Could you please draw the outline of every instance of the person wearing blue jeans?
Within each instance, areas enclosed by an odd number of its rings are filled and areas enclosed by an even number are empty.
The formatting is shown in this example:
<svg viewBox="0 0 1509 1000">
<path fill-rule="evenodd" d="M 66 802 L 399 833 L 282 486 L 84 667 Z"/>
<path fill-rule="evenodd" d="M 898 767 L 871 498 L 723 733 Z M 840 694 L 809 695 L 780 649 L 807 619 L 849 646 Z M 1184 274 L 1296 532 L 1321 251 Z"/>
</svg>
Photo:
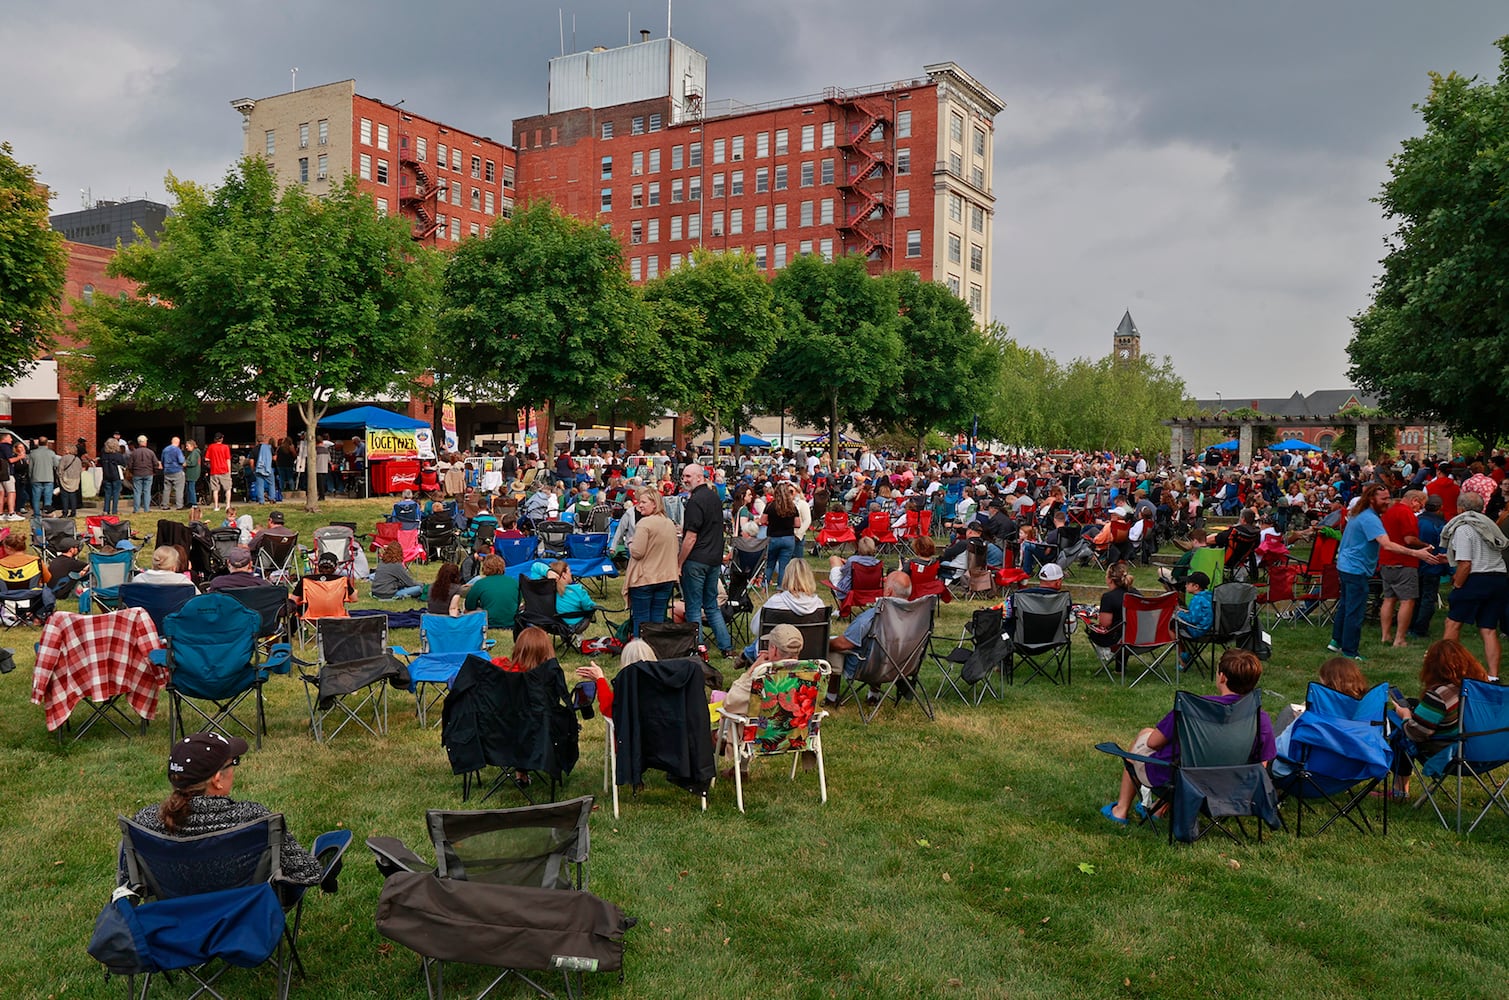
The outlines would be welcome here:
<svg viewBox="0 0 1509 1000">
<path fill-rule="evenodd" d="M 718 601 L 718 578 L 723 556 L 723 528 L 722 505 L 717 494 L 706 481 L 703 468 L 693 462 L 682 471 L 682 486 L 690 492 L 683 509 L 683 534 L 679 557 L 686 621 L 695 624 L 708 623 L 720 654 L 725 658 L 730 657 L 732 642 Z"/>
<path fill-rule="evenodd" d="M 1340 597 L 1333 623 L 1333 630 L 1328 649 L 1353 659 L 1361 660 L 1360 647 L 1362 628 L 1368 597 L 1368 582 L 1376 570 L 1380 548 L 1433 565 L 1445 563 L 1445 555 L 1436 555 L 1428 544 L 1415 549 L 1391 541 L 1380 517 L 1390 503 L 1388 489 L 1380 484 L 1372 483 L 1363 488 L 1354 513 L 1349 515 L 1338 549 L 1336 566 L 1340 584 Z"/>
<path fill-rule="evenodd" d="M 798 515 L 794 497 L 794 489 L 789 482 L 779 482 L 776 487 L 774 496 L 761 518 L 766 525 L 768 545 L 766 558 L 769 579 L 777 582 L 783 579 L 786 564 L 796 555 L 797 545 L 795 531 Z"/>
</svg>

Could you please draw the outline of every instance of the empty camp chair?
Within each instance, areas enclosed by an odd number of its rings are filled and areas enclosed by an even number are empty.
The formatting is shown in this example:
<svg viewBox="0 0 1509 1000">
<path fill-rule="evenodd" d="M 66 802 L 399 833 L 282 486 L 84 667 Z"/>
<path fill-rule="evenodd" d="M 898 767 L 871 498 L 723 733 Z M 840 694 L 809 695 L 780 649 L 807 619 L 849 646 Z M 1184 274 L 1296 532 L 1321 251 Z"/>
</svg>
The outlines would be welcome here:
<svg viewBox="0 0 1509 1000">
<path fill-rule="evenodd" d="M 569 560 L 606 558 L 609 539 L 607 533 L 578 532 L 566 536 L 566 546 Z"/>
<path fill-rule="evenodd" d="M 1090 558 L 1093 548 L 1083 536 L 1084 524 L 1071 522 L 1059 529 L 1059 544 L 1057 552 L 1053 559 L 1067 574 L 1071 574 L 1074 567 L 1081 564 Z"/>
<path fill-rule="evenodd" d="M 988 542 L 982 538 L 972 538 L 967 542 L 966 553 L 966 571 L 956 579 L 956 585 L 961 588 L 960 595 L 962 599 L 969 600 L 977 599 L 992 600 L 996 595 L 996 587 L 994 575 L 988 564 Z"/>
<path fill-rule="evenodd" d="M 298 555 L 300 548 L 297 535 L 265 535 L 256 548 L 254 567 L 256 572 L 271 583 L 292 584 L 298 575 Z"/>
<path fill-rule="evenodd" d="M 779 660 L 770 664 L 752 680 L 747 714 L 740 714 L 721 709 L 718 742 L 732 748 L 735 758 L 734 776 L 738 808 L 743 813 L 743 771 L 757 758 L 790 754 L 792 763 L 790 777 L 794 780 L 801 753 L 810 752 L 815 755 L 821 802 L 826 803 L 826 778 L 820 725 L 829 713 L 818 710 L 831 670 L 826 659 Z"/>
<path fill-rule="evenodd" d="M 664 660 L 688 657 L 697 657 L 701 654 L 698 625 L 690 622 L 642 622 L 640 629 L 640 638 L 650 645 L 658 659 Z"/>
<path fill-rule="evenodd" d="M 1175 628 L 1182 648 L 1190 653 L 1188 666 L 1199 669 L 1213 680 L 1217 663 L 1224 649 L 1247 640 L 1257 625 L 1256 611 L 1257 601 L 1257 590 L 1251 583 L 1231 582 L 1214 587 L 1211 592 L 1212 604 L 1212 623 L 1209 630 L 1198 636 L 1189 635 L 1177 620 Z"/>
<path fill-rule="evenodd" d="M 167 683 L 167 671 L 151 661 L 151 652 L 161 646 L 160 636 L 146 611 L 133 608 L 94 616 L 60 612 L 51 616 L 41 632 L 33 678 L 31 702 L 45 707 L 47 729 L 63 737 L 58 730 L 71 725 L 70 716 L 81 701 L 89 708 L 89 715 L 72 735 L 76 741 L 98 722 L 105 721 L 125 736 L 146 732 L 147 721 L 155 717 L 158 694 Z M 124 701 L 137 716 L 128 715 L 120 702 Z"/>
<path fill-rule="evenodd" d="M 585 968 L 607 973 L 622 969 L 624 932 L 635 923 L 618 908 L 588 892 L 590 796 L 561 802 L 499 810 L 427 812 L 426 820 L 436 860 L 431 866 L 396 838 L 370 838 L 367 842 L 385 879 L 376 915 L 378 933 L 418 953 L 429 998 L 439 1000 L 445 996 L 446 963 L 462 962 L 503 969 L 477 996 L 487 996 L 511 976 L 543 995 L 552 995 L 530 973 L 562 971 L 566 996 L 581 997 Z"/>
<path fill-rule="evenodd" d="M 931 699 L 925 687 L 919 681 L 921 663 L 929 648 L 934 613 L 938 602 L 936 596 L 909 600 L 883 596 L 876 603 L 875 618 L 868 655 L 845 686 L 841 703 L 853 700 L 858 706 L 862 722 L 871 722 L 891 697 L 898 705 L 902 699 L 914 700 L 929 719 L 933 718 Z M 875 694 L 865 699 L 860 698 L 860 685 L 869 686 Z"/>
<path fill-rule="evenodd" d="M 980 704 L 987 693 L 1000 694 L 992 678 L 999 678 L 1011 652 L 1012 640 L 1004 634 L 1003 614 L 1001 608 L 988 608 L 975 611 L 966 623 L 956 644 L 940 657 L 935 645 L 930 645 L 929 654 L 940 671 L 941 679 L 934 698 L 941 701 L 946 690 L 951 688 L 965 703 Z"/>
<path fill-rule="evenodd" d="M 317 658 L 315 662 L 297 661 L 302 668 L 315 668 L 314 674 L 301 669 L 300 677 L 304 681 L 312 734 L 317 742 L 327 742 L 349 723 L 354 723 L 372 735 L 384 735 L 387 730 L 387 689 L 389 685 L 408 688 L 408 671 L 387 646 L 387 616 L 365 616 L 358 618 L 325 617 L 315 621 Z M 327 719 L 333 714 L 341 721 L 327 731 Z"/>
<path fill-rule="evenodd" d="M 416 522 L 412 527 L 406 526 L 407 522 L 392 522 L 384 521 L 375 523 L 371 552 L 380 553 L 391 543 L 395 542 L 399 544 L 402 555 L 402 561 L 406 564 L 416 561 L 423 562 L 425 557 L 425 550 L 419 539 L 419 530 Z"/>
<path fill-rule="evenodd" d="M 90 604 L 106 609 L 116 609 L 120 607 L 120 587 L 134 576 L 134 551 L 125 550 L 113 553 L 93 552 L 88 553 L 89 569 L 88 596 Z"/>
<path fill-rule="evenodd" d="M 538 539 L 532 535 L 518 538 L 495 538 L 493 544 L 494 552 L 504 559 L 506 566 L 514 566 L 534 561 L 538 547 Z"/>
<path fill-rule="evenodd" d="M 1274 628 L 1281 621 L 1296 621 L 1299 616 L 1294 613 L 1296 598 L 1295 581 L 1300 568 L 1298 564 L 1290 562 L 1281 562 L 1267 566 L 1267 586 L 1258 592 L 1257 601 L 1259 608 L 1267 607 L 1272 611 L 1270 622 Z"/>
<path fill-rule="evenodd" d="M 891 515 L 882 511 L 871 511 L 868 515 L 866 524 L 860 534 L 864 537 L 875 539 L 878 555 L 888 551 L 899 552 L 900 542 L 893 530 Z"/>
<path fill-rule="evenodd" d="M 1340 819 L 1346 819 L 1359 833 L 1372 831 L 1372 823 L 1365 810 L 1373 792 L 1381 786 L 1387 792 L 1390 784 L 1392 753 L 1387 735 L 1389 698 L 1389 685 L 1379 684 L 1358 699 L 1311 681 L 1307 691 L 1305 711 L 1293 722 L 1270 770 L 1277 791 L 1296 802 L 1295 836 L 1302 836 L 1305 813 L 1324 809 L 1329 813 L 1315 833 L 1320 834 Z M 1390 794 L 1381 795 L 1381 832 L 1386 835 Z"/>
<path fill-rule="evenodd" d="M 1041 676 L 1054 684 L 1070 684 L 1072 680 L 1072 632 L 1075 619 L 1072 613 L 1072 595 L 1065 590 L 1052 593 L 1019 592 L 1013 596 L 1013 651 L 1009 674 L 1014 684 L 1016 661 L 1020 661 L 1033 671 L 1024 680 L 1025 685 L 1035 676 Z"/>
<path fill-rule="evenodd" d="M 1487 799 L 1466 832 L 1470 834 L 1495 806 L 1509 817 L 1509 783 L 1500 774 L 1509 763 L 1509 688 L 1468 678 L 1462 681 L 1460 700 L 1460 728 L 1447 747 L 1426 760 L 1415 762 L 1423 779 L 1422 795 L 1415 808 L 1428 801 L 1445 828 L 1452 829 L 1446 812 L 1455 806 L 1457 834 L 1462 835 L 1465 779 L 1470 777 Z"/>
<path fill-rule="evenodd" d="M 89 950 L 107 969 L 128 976 L 128 994 L 146 998 L 154 975 L 180 972 L 199 987 L 194 993 L 221 997 L 219 980 L 230 966 L 254 967 L 273 961 L 279 998 L 287 998 L 294 968 L 303 969 L 297 949 L 305 889 L 282 881 L 281 851 L 286 831 L 282 814 L 270 814 L 222 831 L 191 837 L 175 837 L 151 831 L 122 816 L 118 819 L 122 833 L 120 856 L 129 889 L 146 901 L 136 906 L 125 896 L 111 903 L 129 933 L 116 936 L 115 941 L 131 940 L 134 954 L 102 951 L 98 945 L 113 940 L 97 932 Z M 311 852 L 322 864 L 324 892 L 337 892 L 336 874 L 352 835 L 348 829 L 326 832 L 315 839 Z M 146 976 L 139 994 L 135 989 L 135 975 Z"/>
<path fill-rule="evenodd" d="M 755 607 L 755 597 L 752 578 L 736 563 L 731 561 L 727 568 L 727 582 L 724 589 L 724 597 L 720 610 L 734 645 L 742 648 L 749 643 L 749 623 Z"/>
<path fill-rule="evenodd" d="M 1123 607 L 1123 633 L 1119 653 L 1122 680 L 1133 665 L 1142 668 L 1128 686 L 1134 686 L 1149 675 L 1172 685 L 1172 678 L 1163 663 L 1177 647 L 1177 638 L 1173 629 L 1174 617 L 1179 607 L 1178 594 L 1171 592 L 1151 597 L 1129 592 L 1125 595 Z"/>
<path fill-rule="evenodd" d="M 828 511 L 823 513 L 823 524 L 817 535 L 817 552 L 821 555 L 824 548 L 834 548 L 845 543 L 852 547 L 858 540 L 846 514 L 842 511 Z"/>
<path fill-rule="evenodd" d="M 88 545 L 95 548 L 106 547 L 105 526 L 109 524 L 115 533 L 115 537 L 108 540 L 108 545 L 113 547 L 114 543 L 122 538 L 129 538 L 129 524 L 126 525 L 124 535 L 120 531 L 122 523 L 118 515 L 110 514 L 108 515 L 86 515 L 85 520 L 85 540 Z"/>
<path fill-rule="evenodd" d="M 912 597 L 918 597 L 932 595 L 937 595 L 942 603 L 950 603 L 954 598 L 948 587 L 938 576 L 942 565 L 940 560 L 934 559 L 924 563 L 913 560 L 905 563 L 902 567 L 912 579 Z"/>
<path fill-rule="evenodd" d="M 1261 842 L 1263 824 L 1277 830 L 1281 825 L 1273 786 L 1265 764 L 1251 760 L 1259 740 L 1260 691 L 1254 691 L 1229 704 L 1177 690 L 1174 702 L 1175 724 L 1174 755 L 1171 761 L 1131 753 L 1112 743 L 1097 744 L 1096 749 L 1121 758 L 1137 778 L 1133 762 L 1166 771 L 1169 779 L 1151 790 L 1157 798 L 1169 804 L 1169 841 L 1192 843 L 1215 828 L 1236 841 L 1247 837 L 1241 819 L 1249 816 L 1257 818 L 1256 837 Z M 1225 821 L 1235 818 L 1238 827 L 1234 832 Z"/>
<path fill-rule="evenodd" d="M 416 714 L 421 728 L 440 722 L 438 717 L 430 719 L 430 710 L 445 696 L 451 682 L 467 657 L 472 654 L 485 655 L 489 644 L 486 638 L 487 614 L 479 610 L 454 617 L 446 615 L 425 614 L 421 616 L 419 649 L 412 654 L 403 648 L 394 646 L 393 654 L 406 659 L 416 699 Z"/>
<path fill-rule="evenodd" d="M 154 653 L 154 659 L 169 670 L 167 690 L 170 697 L 170 744 L 180 735 L 204 729 L 215 730 L 231 737 L 233 725 L 253 736 L 258 749 L 267 728 L 262 686 L 272 673 L 289 673 L 291 649 L 285 644 L 274 647 L 264 660 L 256 646 L 262 620 L 258 614 L 226 594 L 211 593 L 197 597 L 166 618 L 162 634 L 165 648 Z M 235 713 L 248 697 L 254 701 L 255 723 L 248 723 Z M 196 714 L 205 725 L 185 725 L 184 708 Z"/>
<path fill-rule="evenodd" d="M 155 534 L 156 547 L 173 546 L 192 556 L 194 530 L 192 525 L 166 519 L 162 519 L 157 522 Z M 121 539 L 115 538 L 116 543 Z M 104 532 L 102 527 L 102 537 Z"/>
<path fill-rule="evenodd" d="M 613 680 L 613 717 L 606 720 L 605 791 L 612 790 L 615 818 L 619 817 L 619 785 L 629 785 L 636 792 L 643 787 L 646 770 L 663 770 L 671 783 L 699 797 L 702 810 L 706 811 L 708 793 L 715 776 L 712 742 L 708 737 L 709 718 L 701 660 L 690 657 L 635 662 L 621 669 Z"/>
<path fill-rule="evenodd" d="M 307 647 L 309 639 L 313 638 L 318 621 L 330 618 L 345 618 L 350 616 L 346 606 L 351 600 L 349 579 L 343 576 L 333 580 L 322 580 L 306 577 L 302 580 L 302 603 L 298 610 L 297 622 L 301 646 Z"/>
<path fill-rule="evenodd" d="M 564 559 L 570 556 L 566 541 L 572 533 L 572 525 L 556 520 L 546 520 L 538 523 L 534 528 L 540 544 L 541 557 L 547 559 Z"/>
<path fill-rule="evenodd" d="M 736 573 L 743 577 L 747 586 L 763 592 L 767 589 L 765 580 L 767 565 L 768 539 L 737 536 L 732 541 L 728 570 L 730 581 Z"/>
<path fill-rule="evenodd" d="M 121 607 L 136 607 L 146 610 L 160 633 L 167 617 L 180 609 L 187 603 L 199 595 L 198 589 L 185 578 L 181 585 L 140 583 L 134 582 L 122 584 L 120 588 Z"/>
<path fill-rule="evenodd" d="M 553 658 L 526 672 L 501 670 L 483 655 L 473 654 L 465 659 L 450 685 L 443 704 L 441 738 L 454 774 L 462 776 L 463 801 L 469 799 L 473 788 L 480 785 L 482 770 L 494 766 L 500 770 L 483 795 L 483 801 L 504 787 L 513 787 L 533 803 L 532 781 L 519 779 L 519 772 L 540 778 L 552 799 L 579 759 L 578 724 L 571 710 L 564 674 Z"/>
</svg>

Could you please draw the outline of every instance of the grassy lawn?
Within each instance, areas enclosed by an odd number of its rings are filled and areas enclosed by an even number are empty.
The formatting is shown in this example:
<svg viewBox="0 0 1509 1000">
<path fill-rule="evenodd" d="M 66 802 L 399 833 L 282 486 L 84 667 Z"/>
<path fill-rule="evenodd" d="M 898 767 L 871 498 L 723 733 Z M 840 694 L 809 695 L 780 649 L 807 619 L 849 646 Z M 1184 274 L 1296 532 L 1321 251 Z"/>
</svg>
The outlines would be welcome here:
<svg viewBox="0 0 1509 1000">
<path fill-rule="evenodd" d="M 1388 837 L 1363 837 L 1341 826 L 1301 841 L 1281 832 L 1250 848 L 1215 841 L 1170 849 L 1159 830 L 1113 828 L 1097 812 L 1114 795 L 1119 768 L 1091 745 L 1108 737 L 1124 744 L 1170 709 L 1171 690 L 1145 683 L 1130 692 L 1091 676 L 1094 658 L 1079 639 L 1072 686 L 1018 685 L 976 709 L 945 700 L 934 723 L 909 706 L 865 726 L 846 708 L 825 725 L 830 801 L 819 804 L 814 774 L 788 782 L 779 764 L 757 764 L 742 816 L 721 781 L 707 813 L 657 775 L 615 822 L 607 806 L 593 817 L 592 889 L 640 920 L 628 938 L 626 978 L 598 977 L 589 992 L 626 997 L 1358 997 L 1379 994 L 1496 997 L 1509 979 L 1504 896 L 1496 888 L 1509 854 L 1509 817 L 1491 815 L 1468 840 L 1443 830 L 1430 812 L 1392 812 Z M 28 703 L 35 628 L 10 633 L 19 669 L 0 681 L 0 806 L 5 832 L 0 852 L 1 993 L 18 997 L 118 997 L 83 947 L 113 884 L 118 816 L 165 796 L 166 698 L 147 738 L 128 740 L 102 727 L 64 749 L 45 732 L 41 708 Z M 301 682 L 277 676 L 267 687 L 270 736 L 238 769 L 235 794 L 282 810 L 301 841 L 340 824 L 357 833 L 337 896 L 311 898 L 301 941 L 308 977 L 294 988 L 304 997 L 422 997 L 418 959 L 377 935 L 372 921 L 381 882 L 360 840 L 374 833 L 401 836 L 424 855 L 423 810 L 460 806 L 460 778 L 452 776 L 436 730 L 419 730 L 408 694 L 392 693 L 390 735 L 381 740 L 344 732 L 331 747 L 312 743 Z M 1302 695 L 1326 653 L 1327 632 L 1287 627 L 1277 631 L 1263 684 L 1269 711 Z M 1421 647 L 1382 651 L 1371 621 L 1364 632 L 1365 673 L 1414 693 Z M 602 725 L 598 718 L 583 724 L 581 762 L 566 793 L 601 794 Z M 328 503 L 317 519 L 286 505 L 290 525 L 304 534 L 333 518 L 370 524 L 387 503 Z M 265 996 L 272 980 L 237 971 L 228 989 Z M 941 631 L 955 636 L 974 605 L 955 603 L 943 610 Z M 1094 570 L 1079 570 L 1075 582 L 1095 581 Z M 413 649 L 417 633 L 392 635 Z"/>
</svg>

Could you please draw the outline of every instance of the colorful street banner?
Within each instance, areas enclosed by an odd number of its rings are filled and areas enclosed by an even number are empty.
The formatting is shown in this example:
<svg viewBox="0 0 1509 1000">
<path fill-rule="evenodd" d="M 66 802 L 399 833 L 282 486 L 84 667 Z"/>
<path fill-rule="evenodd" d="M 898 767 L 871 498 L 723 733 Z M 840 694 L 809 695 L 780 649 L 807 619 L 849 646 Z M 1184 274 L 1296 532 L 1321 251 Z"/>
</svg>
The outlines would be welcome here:
<svg viewBox="0 0 1509 1000">
<path fill-rule="evenodd" d="M 424 460 L 436 460 L 436 454 L 433 429 L 428 427 L 414 429 L 415 440 L 418 457 Z"/>
<path fill-rule="evenodd" d="M 389 429 L 368 427 L 366 436 L 367 456 L 368 460 L 381 460 L 393 458 L 412 458 L 420 455 L 415 429 Z"/>
<path fill-rule="evenodd" d="M 442 417 L 441 421 L 444 440 L 444 446 L 447 452 L 452 453 L 459 451 L 459 442 L 454 403 L 445 403 L 442 408 Z"/>
</svg>

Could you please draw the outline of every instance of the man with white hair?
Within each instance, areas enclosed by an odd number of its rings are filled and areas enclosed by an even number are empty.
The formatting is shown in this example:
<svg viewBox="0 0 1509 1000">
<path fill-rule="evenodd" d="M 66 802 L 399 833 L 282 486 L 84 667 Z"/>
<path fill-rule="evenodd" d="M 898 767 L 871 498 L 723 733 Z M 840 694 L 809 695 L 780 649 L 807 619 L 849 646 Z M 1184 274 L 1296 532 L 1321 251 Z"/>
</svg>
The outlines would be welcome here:
<svg viewBox="0 0 1509 1000">
<path fill-rule="evenodd" d="M 151 501 L 153 480 L 159 465 L 156 454 L 148 445 L 146 436 L 141 435 L 137 437 L 136 447 L 128 454 L 127 469 L 132 481 L 133 495 L 133 513 L 149 513 L 151 509 Z"/>
<path fill-rule="evenodd" d="M 1478 626 L 1484 645 L 1484 666 L 1491 680 L 1499 676 L 1500 648 L 1498 633 L 1501 611 L 1509 585 L 1504 554 L 1509 542 L 1494 522 L 1483 514 L 1483 496 L 1479 493 L 1462 489 L 1456 502 L 1460 512 L 1445 525 L 1440 542 L 1445 547 L 1447 560 L 1455 566 L 1444 638 L 1458 641 L 1464 623 Z"/>
<path fill-rule="evenodd" d="M 184 506 L 186 477 L 185 468 L 185 459 L 178 436 L 173 436 L 161 455 L 163 473 L 162 504 L 163 509 L 180 509 Z"/>
<path fill-rule="evenodd" d="M 702 465 L 690 462 L 681 472 L 682 485 L 689 493 L 683 511 L 683 534 L 678 560 L 687 623 L 699 624 L 705 619 L 710 627 L 720 655 L 725 659 L 731 655 L 732 642 L 718 602 L 718 577 L 723 559 L 723 507 L 716 492 L 707 482 Z M 706 629 L 702 638 L 706 644 Z"/>
</svg>

